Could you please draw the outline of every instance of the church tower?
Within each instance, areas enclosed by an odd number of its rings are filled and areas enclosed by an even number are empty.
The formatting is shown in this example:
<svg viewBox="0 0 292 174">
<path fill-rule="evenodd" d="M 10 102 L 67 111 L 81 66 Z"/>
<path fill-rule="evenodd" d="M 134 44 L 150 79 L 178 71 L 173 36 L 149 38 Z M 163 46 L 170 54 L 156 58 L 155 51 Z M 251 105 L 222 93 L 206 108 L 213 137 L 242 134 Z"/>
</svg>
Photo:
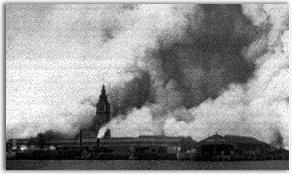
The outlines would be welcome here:
<svg viewBox="0 0 292 174">
<path fill-rule="evenodd" d="M 104 124 L 109 122 L 110 120 L 110 104 L 109 104 L 106 92 L 105 86 L 103 84 L 102 86 L 101 95 L 99 96 L 99 100 L 97 104 L 96 105 L 96 119 L 94 125 L 96 130 L 98 131 L 101 127 Z"/>
</svg>

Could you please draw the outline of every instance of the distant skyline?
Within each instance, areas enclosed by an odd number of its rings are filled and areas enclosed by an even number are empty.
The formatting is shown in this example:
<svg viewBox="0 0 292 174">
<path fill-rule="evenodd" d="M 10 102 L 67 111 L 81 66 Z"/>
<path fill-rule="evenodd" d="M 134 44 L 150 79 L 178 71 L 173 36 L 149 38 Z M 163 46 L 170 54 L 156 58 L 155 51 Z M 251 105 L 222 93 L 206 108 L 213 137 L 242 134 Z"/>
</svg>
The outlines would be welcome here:
<svg viewBox="0 0 292 174">
<path fill-rule="evenodd" d="M 284 144 L 288 147 L 289 129 L 289 58 L 288 53 L 289 39 L 288 18 L 289 8 L 287 4 L 204 5 L 188 4 L 6 4 L 6 137 L 23 137 L 34 136 L 41 132 L 52 130 L 75 135 L 79 127 L 89 127 L 96 112 L 93 104 L 97 102 L 102 84 L 106 86 L 115 115 L 110 124 L 106 125 L 112 129 L 113 136 L 121 136 L 158 135 L 162 133 L 171 136 L 191 136 L 198 141 L 213 133 L 244 135 L 252 136 L 266 142 L 274 141 L 276 135 L 284 136 Z"/>
</svg>

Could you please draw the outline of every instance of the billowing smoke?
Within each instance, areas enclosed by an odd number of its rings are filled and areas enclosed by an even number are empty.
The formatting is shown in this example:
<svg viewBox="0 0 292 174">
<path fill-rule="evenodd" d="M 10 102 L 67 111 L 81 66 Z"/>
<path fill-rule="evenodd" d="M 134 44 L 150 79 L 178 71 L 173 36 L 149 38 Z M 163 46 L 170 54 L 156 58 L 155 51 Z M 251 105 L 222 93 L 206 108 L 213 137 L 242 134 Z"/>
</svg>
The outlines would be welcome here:
<svg viewBox="0 0 292 174">
<path fill-rule="evenodd" d="M 25 136 L 51 129 L 74 134 L 81 127 L 89 127 L 95 114 L 95 107 L 102 83 L 105 83 L 112 106 L 114 118 L 106 127 L 110 128 L 113 136 L 164 135 L 172 136 L 189 135 L 198 141 L 215 132 L 252 136 L 269 143 L 274 141 L 275 130 L 283 137 L 283 145 L 288 147 L 289 129 L 288 102 L 288 30 L 288 5 L 229 5 L 151 4 L 129 5 L 54 5 L 45 14 L 39 15 L 39 11 L 19 14 L 22 18 L 37 24 L 41 21 L 49 29 L 47 38 L 42 35 L 44 31 L 38 32 L 33 36 L 21 33 L 10 32 L 7 53 L 8 106 L 7 129 L 15 131 L 18 126 L 17 136 Z M 14 110 L 21 101 L 33 95 L 38 104 L 25 114 L 37 113 L 28 117 Z M 23 82 L 34 92 L 26 97 L 27 90 L 15 93 L 14 79 L 24 79 L 28 76 L 35 76 L 36 72 L 42 72 L 42 76 Z M 21 67 L 31 68 L 31 73 L 23 75 Z M 47 118 L 41 125 L 37 123 L 38 118 Z M 17 6 L 11 6 L 8 10 L 11 14 Z M 39 20 L 39 16 L 46 16 L 43 20 Z M 22 54 L 23 47 L 29 48 Z M 62 90 L 55 95 L 52 91 Z M 10 21 L 17 20 L 10 16 Z M 32 87 L 27 83 L 36 85 Z M 27 106 L 22 104 L 22 108 Z"/>
<path fill-rule="evenodd" d="M 136 70 L 134 72 L 139 74 L 130 81 L 122 84 L 123 85 L 116 86 L 113 88 L 109 89 L 109 97 L 111 101 L 113 113 L 112 111 L 112 115 L 127 114 L 131 109 L 136 108 L 140 109 L 146 102 L 154 102 L 154 97 L 152 96 L 151 89 L 151 82 L 150 75 L 148 72 Z"/>
<path fill-rule="evenodd" d="M 285 146 L 288 147 L 288 125 L 289 121 L 288 112 L 288 56 L 287 47 L 288 30 L 287 26 L 288 16 L 288 10 L 286 5 L 275 6 L 263 5 L 204 5 L 195 7 L 196 13 L 187 13 L 184 17 L 188 20 L 188 24 L 184 26 L 183 34 L 173 40 L 169 40 L 162 34 L 157 37 L 157 47 L 147 49 L 144 59 L 146 65 L 151 76 L 152 94 L 155 98 L 155 104 L 145 104 L 143 108 L 135 109 L 126 115 L 122 115 L 121 118 L 127 117 L 125 121 L 114 119 L 111 124 L 115 136 L 141 135 L 143 131 L 152 134 L 164 134 L 172 136 L 183 135 L 190 135 L 195 139 L 200 140 L 215 132 L 248 136 L 252 136 L 269 143 L 274 141 L 275 130 L 282 130 L 277 133 L 285 136 Z M 196 17 L 190 18 L 191 14 Z"/>
</svg>

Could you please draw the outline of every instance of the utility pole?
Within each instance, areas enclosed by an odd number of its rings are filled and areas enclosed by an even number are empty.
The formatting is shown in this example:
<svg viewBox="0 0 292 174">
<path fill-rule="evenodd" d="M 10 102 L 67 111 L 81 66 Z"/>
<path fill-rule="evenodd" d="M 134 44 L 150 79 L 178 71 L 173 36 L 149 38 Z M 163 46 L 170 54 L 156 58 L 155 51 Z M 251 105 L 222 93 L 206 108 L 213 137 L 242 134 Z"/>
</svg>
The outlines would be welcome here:
<svg viewBox="0 0 292 174">
<path fill-rule="evenodd" d="M 79 145 L 81 149 L 82 146 L 82 129 L 80 127 L 79 135 L 80 133 L 79 138 Z"/>
<path fill-rule="evenodd" d="M 79 133 L 79 146 L 80 156 L 80 160 L 82 157 L 82 130 L 80 126 Z"/>
</svg>

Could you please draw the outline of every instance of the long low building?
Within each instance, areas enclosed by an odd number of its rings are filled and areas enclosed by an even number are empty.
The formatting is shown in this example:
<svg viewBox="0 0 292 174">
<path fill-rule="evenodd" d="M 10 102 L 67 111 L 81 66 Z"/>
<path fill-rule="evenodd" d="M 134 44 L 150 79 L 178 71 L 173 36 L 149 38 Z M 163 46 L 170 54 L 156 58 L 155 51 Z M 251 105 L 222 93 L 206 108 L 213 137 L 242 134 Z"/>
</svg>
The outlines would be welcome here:
<svg viewBox="0 0 292 174">
<path fill-rule="evenodd" d="M 205 139 L 195 144 L 197 151 L 198 149 L 198 154 L 197 158 L 204 160 L 218 160 L 247 159 L 252 160 L 259 159 L 263 159 L 267 158 L 270 153 L 276 149 L 272 147 L 268 144 L 257 139 L 252 137 L 232 135 L 220 135 L 216 133 L 216 134 Z"/>
<path fill-rule="evenodd" d="M 178 137 L 156 136 L 141 136 L 133 138 L 109 138 L 101 139 L 99 144 L 101 151 L 110 152 L 114 154 L 121 154 L 121 155 L 125 154 L 129 156 L 129 158 L 149 159 L 156 158 L 173 158 L 180 159 L 182 156 L 182 154 L 189 153 L 195 148 L 196 141 L 189 137 Z"/>
<path fill-rule="evenodd" d="M 147 159 L 158 158 L 171 158 L 178 159 L 182 157 L 182 154 L 193 152 L 195 148 L 196 141 L 189 137 L 182 137 L 154 136 L 125 137 L 110 137 L 110 132 L 109 135 L 99 139 L 97 138 L 95 133 L 87 130 L 82 132 L 82 136 L 77 137 L 73 139 L 68 139 L 49 141 L 43 142 L 44 147 L 48 148 L 53 147 L 57 149 L 69 150 L 76 149 L 81 149 L 90 153 L 94 153 L 98 152 L 99 154 L 104 156 L 103 158 L 107 159 L 116 158 L 137 158 L 141 159 L 143 158 Z"/>
<path fill-rule="evenodd" d="M 205 139 L 199 142 L 197 142 L 190 137 L 179 137 L 157 136 L 122 137 L 118 138 L 105 137 L 100 139 L 96 138 L 94 133 L 84 133 L 82 137 L 77 137 L 73 139 L 67 139 L 43 142 L 43 149 L 53 149 L 60 150 L 60 152 L 72 152 L 77 153 L 82 151 L 82 155 L 84 158 L 103 159 L 183 159 L 206 160 L 253 160 L 276 159 L 289 159 L 288 150 L 278 150 L 272 147 L 268 144 L 251 137 L 228 135 L 222 135 L 216 134 Z M 30 149 L 42 149 L 39 142 L 32 143 L 25 139 L 21 139 L 13 141 L 11 140 L 5 143 L 8 149 L 17 146 L 19 150 L 23 149 L 22 147 L 26 146 Z"/>
</svg>

